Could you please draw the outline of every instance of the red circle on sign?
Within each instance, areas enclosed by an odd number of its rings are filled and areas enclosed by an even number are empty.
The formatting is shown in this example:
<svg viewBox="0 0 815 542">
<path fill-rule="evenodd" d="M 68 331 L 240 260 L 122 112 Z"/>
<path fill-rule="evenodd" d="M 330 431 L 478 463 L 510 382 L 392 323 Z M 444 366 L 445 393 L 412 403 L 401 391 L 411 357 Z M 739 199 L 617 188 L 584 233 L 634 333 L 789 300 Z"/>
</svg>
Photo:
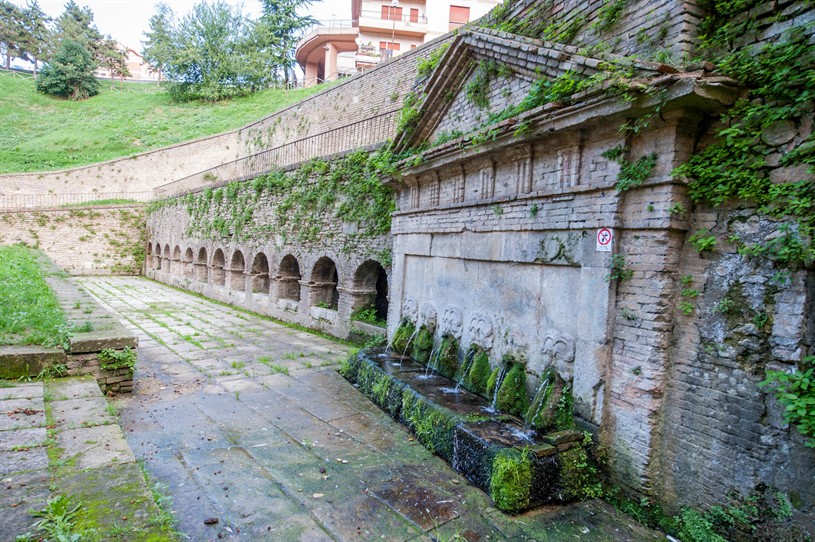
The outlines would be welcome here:
<svg viewBox="0 0 815 542">
<path fill-rule="evenodd" d="M 598 231 L 597 237 L 597 241 L 601 246 L 605 246 L 609 245 L 612 239 L 612 235 L 611 231 L 607 228 L 603 228 Z"/>
</svg>

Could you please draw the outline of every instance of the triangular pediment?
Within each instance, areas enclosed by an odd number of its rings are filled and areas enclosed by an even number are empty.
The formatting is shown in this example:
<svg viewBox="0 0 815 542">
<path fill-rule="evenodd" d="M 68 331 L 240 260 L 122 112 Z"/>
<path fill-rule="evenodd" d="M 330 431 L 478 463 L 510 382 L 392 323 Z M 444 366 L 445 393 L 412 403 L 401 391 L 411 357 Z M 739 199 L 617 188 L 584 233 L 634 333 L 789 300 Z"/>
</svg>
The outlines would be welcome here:
<svg viewBox="0 0 815 542">
<path fill-rule="evenodd" d="M 424 99 L 419 105 L 419 117 L 414 128 L 400 135 L 396 142 L 397 149 L 401 150 L 418 147 L 424 143 L 469 132 L 481 127 L 497 114 L 522 102 L 535 82 L 541 78 L 554 79 L 566 74 L 587 78 L 616 66 L 632 77 L 648 79 L 674 70 L 664 65 L 609 55 L 601 59 L 581 55 L 575 47 L 533 39 L 490 29 L 476 29 L 462 32 L 453 41 L 425 86 Z"/>
</svg>

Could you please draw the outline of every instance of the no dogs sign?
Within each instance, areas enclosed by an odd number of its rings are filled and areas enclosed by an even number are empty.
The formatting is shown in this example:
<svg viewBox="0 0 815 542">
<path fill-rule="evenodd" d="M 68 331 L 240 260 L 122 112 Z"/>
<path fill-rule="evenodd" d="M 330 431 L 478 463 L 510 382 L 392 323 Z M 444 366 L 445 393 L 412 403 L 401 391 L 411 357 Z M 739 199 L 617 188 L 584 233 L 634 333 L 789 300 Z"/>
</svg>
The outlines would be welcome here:
<svg viewBox="0 0 815 542">
<path fill-rule="evenodd" d="M 596 252 L 610 252 L 612 248 L 613 236 L 613 231 L 608 228 L 601 228 L 597 231 L 596 242 Z"/>
</svg>

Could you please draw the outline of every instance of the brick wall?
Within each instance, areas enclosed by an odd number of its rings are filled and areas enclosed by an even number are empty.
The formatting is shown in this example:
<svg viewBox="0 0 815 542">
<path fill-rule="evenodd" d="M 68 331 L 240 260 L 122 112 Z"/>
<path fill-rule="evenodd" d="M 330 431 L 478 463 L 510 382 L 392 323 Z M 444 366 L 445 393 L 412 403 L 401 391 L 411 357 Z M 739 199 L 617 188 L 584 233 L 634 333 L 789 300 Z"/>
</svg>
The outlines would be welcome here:
<svg viewBox="0 0 815 542">
<path fill-rule="evenodd" d="M 72 274 L 129 274 L 138 273 L 140 268 L 139 255 L 142 251 L 145 213 L 143 205 L 117 205 L 101 207 L 54 208 L 35 211 L 0 211 L 0 243 L 5 244 L 21 243 L 39 248 L 62 269 Z"/>
</svg>

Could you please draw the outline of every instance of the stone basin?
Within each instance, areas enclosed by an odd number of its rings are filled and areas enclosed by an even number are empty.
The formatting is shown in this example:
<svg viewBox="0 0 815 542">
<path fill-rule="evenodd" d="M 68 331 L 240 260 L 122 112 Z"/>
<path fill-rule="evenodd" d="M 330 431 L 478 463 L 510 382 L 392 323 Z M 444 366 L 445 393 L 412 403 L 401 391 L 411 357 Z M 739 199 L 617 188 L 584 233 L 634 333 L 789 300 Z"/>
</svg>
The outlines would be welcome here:
<svg viewBox="0 0 815 542">
<path fill-rule="evenodd" d="M 412 430 L 423 445 L 447 461 L 454 469 L 463 474 L 475 485 L 489 494 L 498 509 L 518 513 L 545 504 L 567 502 L 577 497 L 576 488 L 569 487 L 569 480 L 576 478 L 569 469 L 583 468 L 585 453 L 581 447 L 582 433 L 572 430 L 541 434 L 525 429 L 522 422 L 516 418 L 495 412 L 487 400 L 456 385 L 454 381 L 434 373 L 410 358 L 381 349 L 361 351 L 350 358 L 342 374 L 375 403 Z"/>
</svg>

